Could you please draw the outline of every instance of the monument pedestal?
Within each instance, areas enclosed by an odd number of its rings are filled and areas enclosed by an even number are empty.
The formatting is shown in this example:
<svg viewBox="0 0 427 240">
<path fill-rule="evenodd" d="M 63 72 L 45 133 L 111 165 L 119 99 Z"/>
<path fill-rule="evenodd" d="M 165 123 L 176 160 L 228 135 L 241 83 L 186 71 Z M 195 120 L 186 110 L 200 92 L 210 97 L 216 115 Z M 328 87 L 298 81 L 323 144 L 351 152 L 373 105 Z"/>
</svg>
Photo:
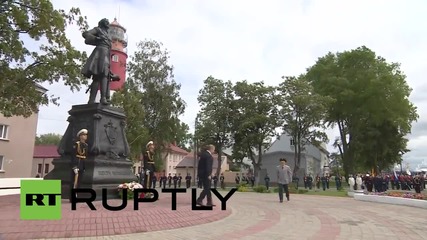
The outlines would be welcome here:
<svg viewBox="0 0 427 240">
<path fill-rule="evenodd" d="M 125 182 L 138 181 L 132 170 L 133 165 L 132 161 L 128 158 L 130 153 L 125 131 L 125 115 L 122 109 L 107 106 L 96 103 L 96 104 L 75 105 L 69 112 L 70 116 L 68 119 L 69 125 L 62 139 L 58 148 L 58 152 L 62 158 L 53 160 L 54 169 L 43 179 L 54 179 L 61 180 L 62 184 L 62 198 L 67 200 L 70 196 L 71 188 L 73 183 L 72 179 L 71 160 L 74 154 L 73 145 L 78 139 L 76 135 L 78 131 L 84 128 L 88 130 L 88 138 L 87 142 L 89 147 L 88 158 L 84 160 L 86 169 L 82 175 L 80 188 L 90 188 L 96 191 L 96 199 L 100 200 L 102 196 L 102 189 L 107 189 L 107 198 L 118 198 L 118 185 Z"/>
</svg>

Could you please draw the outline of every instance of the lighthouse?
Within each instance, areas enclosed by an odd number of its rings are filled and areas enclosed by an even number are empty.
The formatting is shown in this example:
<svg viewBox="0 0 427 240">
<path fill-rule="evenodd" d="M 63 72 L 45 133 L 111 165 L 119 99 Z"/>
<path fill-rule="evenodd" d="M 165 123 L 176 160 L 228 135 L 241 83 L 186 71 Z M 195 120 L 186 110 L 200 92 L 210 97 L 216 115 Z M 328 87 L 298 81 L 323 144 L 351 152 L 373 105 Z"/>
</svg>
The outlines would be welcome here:
<svg viewBox="0 0 427 240">
<path fill-rule="evenodd" d="M 110 23 L 109 34 L 112 40 L 112 47 L 110 53 L 110 69 L 112 73 L 117 75 L 120 77 L 120 81 L 114 82 L 110 82 L 110 96 L 112 97 L 115 91 L 120 90 L 124 85 L 126 77 L 126 64 L 128 56 L 126 48 L 128 44 L 127 34 L 125 28 L 119 24 L 116 18 L 114 18 L 114 21 Z M 96 101 L 99 102 L 100 98 L 100 94 L 97 94 Z"/>
</svg>

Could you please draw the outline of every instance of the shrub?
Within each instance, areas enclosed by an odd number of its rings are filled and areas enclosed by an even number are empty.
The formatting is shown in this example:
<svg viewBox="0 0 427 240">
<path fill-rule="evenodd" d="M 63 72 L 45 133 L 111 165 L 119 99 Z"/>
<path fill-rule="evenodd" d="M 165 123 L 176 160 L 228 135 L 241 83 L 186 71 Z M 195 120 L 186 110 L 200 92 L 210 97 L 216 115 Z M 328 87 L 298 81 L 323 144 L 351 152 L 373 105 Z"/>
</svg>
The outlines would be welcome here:
<svg viewBox="0 0 427 240">
<path fill-rule="evenodd" d="M 248 192 L 248 188 L 246 186 L 240 185 L 237 190 L 239 192 Z"/>
<path fill-rule="evenodd" d="M 260 193 L 265 193 L 269 192 L 266 187 L 267 186 L 262 185 L 258 185 L 254 187 L 253 190 L 254 191 Z"/>
</svg>

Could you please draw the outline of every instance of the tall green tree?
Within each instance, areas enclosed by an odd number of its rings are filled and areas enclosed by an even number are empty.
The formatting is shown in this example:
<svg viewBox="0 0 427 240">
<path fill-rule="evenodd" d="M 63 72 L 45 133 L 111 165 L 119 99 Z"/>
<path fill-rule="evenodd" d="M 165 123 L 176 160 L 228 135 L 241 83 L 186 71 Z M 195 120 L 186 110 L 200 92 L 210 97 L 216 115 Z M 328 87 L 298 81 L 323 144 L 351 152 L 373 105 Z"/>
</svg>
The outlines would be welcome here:
<svg viewBox="0 0 427 240">
<path fill-rule="evenodd" d="M 280 126 L 278 115 L 278 110 L 275 95 L 275 87 L 267 86 L 262 82 L 249 83 L 246 81 L 240 81 L 235 84 L 234 89 L 235 99 L 234 107 L 235 117 L 233 121 L 233 159 L 242 159 L 246 157 L 252 160 L 254 168 L 254 175 L 258 177 L 258 171 L 261 169 L 263 152 L 271 143 L 271 138 L 277 135 L 276 128 Z"/>
<path fill-rule="evenodd" d="M 199 92 L 198 101 L 201 109 L 198 115 L 199 117 L 196 129 L 196 138 L 201 144 L 199 145 L 208 144 L 212 144 L 216 146 L 216 150 L 218 154 L 218 158 L 217 175 L 219 175 L 221 171 L 222 155 L 223 150 L 230 146 L 231 142 L 230 136 L 232 120 L 234 114 L 233 103 L 233 84 L 229 81 L 225 81 L 209 76 L 204 82 L 204 87 Z"/>
<path fill-rule="evenodd" d="M 39 136 L 36 136 L 35 143 L 37 145 L 59 145 L 60 142 L 62 138 L 62 136 L 61 134 L 49 133 L 47 134 L 43 134 Z"/>
<path fill-rule="evenodd" d="M 86 17 L 81 16 L 79 8 L 73 8 L 68 12 L 61 9 L 54 9 L 50 0 L 22 0 L 8 1 L 2 0 L 0 4 L 0 72 L 2 76 L 0 83 L 0 113 L 7 117 L 14 116 L 21 116 L 28 117 L 37 112 L 40 105 L 45 105 L 51 102 L 57 104 L 58 97 L 42 94 L 36 84 L 47 82 L 52 83 L 61 80 L 72 90 L 79 90 L 81 84 L 87 84 L 87 80 L 81 76 L 81 67 L 86 58 L 86 53 L 79 51 L 73 47 L 65 32 L 67 25 L 76 24 L 82 32 L 88 28 Z"/>
<path fill-rule="evenodd" d="M 308 69 L 306 76 L 313 85 L 316 92 L 324 96 L 328 96 L 334 99 L 333 103 L 329 105 L 325 120 L 332 126 L 336 125 L 339 129 L 343 163 L 344 170 L 347 176 L 354 171 L 357 162 L 365 161 L 358 158 L 367 158 L 360 153 L 371 146 L 362 135 L 368 130 L 366 126 L 379 126 L 386 123 L 392 125 L 402 137 L 410 133 L 412 123 L 418 119 L 416 108 L 409 100 L 411 90 L 406 81 L 406 77 L 400 69 L 400 65 L 396 63 L 389 63 L 367 47 L 363 46 L 353 50 L 336 53 L 330 53 L 318 59 L 316 63 Z"/>
<path fill-rule="evenodd" d="M 332 99 L 327 96 L 323 96 L 314 92 L 313 86 L 306 80 L 305 76 L 302 75 L 298 77 L 282 77 L 284 80 L 277 89 L 278 93 L 277 98 L 278 104 L 280 108 L 279 119 L 283 125 L 282 130 L 294 139 L 294 157 L 295 163 L 293 171 L 296 175 L 298 172 L 301 176 L 303 173 L 299 173 L 301 161 L 301 156 L 308 144 L 312 144 L 319 147 L 322 142 L 327 142 L 328 138 L 324 131 L 325 127 L 323 120 L 326 116 L 327 105 L 331 103 Z"/>
<path fill-rule="evenodd" d="M 113 95 L 112 103 L 117 106 L 123 107 L 128 117 L 131 116 L 128 120 L 128 125 L 134 125 L 134 128 L 129 128 L 127 133 L 135 139 L 129 141 L 135 141 L 132 147 L 134 152 L 145 150 L 145 144 L 149 141 L 154 141 L 157 149 L 155 158 L 158 169 L 161 169 L 165 156 L 161 155 L 171 143 L 177 140 L 177 133 L 182 126 L 178 116 L 183 115 L 185 108 L 185 103 L 179 93 L 181 86 L 174 80 L 173 67 L 169 62 L 169 52 L 164 48 L 162 43 L 152 40 L 146 40 L 138 43 L 138 48 L 128 64 L 128 72 L 127 83 L 124 89 Z M 135 145 L 140 143 L 139 147 Z"/>
</svg>

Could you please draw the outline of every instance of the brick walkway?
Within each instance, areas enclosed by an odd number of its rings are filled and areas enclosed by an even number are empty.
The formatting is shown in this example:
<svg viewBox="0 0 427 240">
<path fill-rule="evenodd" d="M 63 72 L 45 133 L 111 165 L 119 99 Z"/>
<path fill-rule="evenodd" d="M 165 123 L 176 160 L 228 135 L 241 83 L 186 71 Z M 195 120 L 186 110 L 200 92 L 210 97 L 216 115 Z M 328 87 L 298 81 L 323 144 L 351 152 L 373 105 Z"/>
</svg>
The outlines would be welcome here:
<svg viewBox="0 0 427 240">
<path fill-rule="evenodd" d="M 137 211 L 133 210 L 133 204 L 129 204 L 124 210 L 116 212 L 109 211 L 104 209 L 101 202 L 94 202 L 97 211 L 91 211 L 86 204 L 77 204 L 77 211 L 71 211 L 71 206 L 67 201 L 63 201 L 62 206 L 62 219 L 57 221 L 25 220 L 20 220 L 19 206 L 20 202 L 19 195 L 0 196 L 0 240 L 16 239 L 61 238 L 114 235 L 145 232 L 163 230 L 186 227 L 201 224 L 207 223 L 218 220 L 230 215 L 231 211 L 230 208 L 222 212 L 220 208 L 216 208 L 212 211 L 197 211 L 197 214 L 191 210 L 191 191 L 187 191 L 187 194 L 177 194 L 177 211 L 171 211 L 171 194 L 163 193 L 159 192 L 159 201 L 152 203 L 140 203 Z M 112 200 L 108 203 L 113 206 L 117 206 L 121 204 L 121 200 Z"/>
<path fill-rule="evenodd" d="M 177 228 L 170 230 L 156 231 L 132 234 L 90 238 L 74 238 L 78 239 L 115 239 L 119 240 L 146 239 L 176 240 L 183 239 L 187 240 L 198 239 L 219 239 L 223 240 L 234 239 L 246 239 L 250 240 L 261 239 L 280 239 L 301 240 L 305 239 L 322 240 L 344 240 L 373 239 L 377 240 L 386 239 L 418 239 L 427 239 L 427 232 L 426 223 L 427 210 L 418 208 L 390 205 L 357 201 L 350 198 L 327 197 L 304 195 L 291 195 L 291 202 L 278 203 L 276 194 L 236 193 L 230 200 L 227 207 L 232 209 L 232 213 L 223 219 L 208 223 L 182 228 Z M 181 212 L 181 216 L 189 216 L 204 213 L 200 212 Z M 201 221 L 208 216 L 197 215 Z M 220 210 L 210 214 L 224 214 Z"/>
</svg>

